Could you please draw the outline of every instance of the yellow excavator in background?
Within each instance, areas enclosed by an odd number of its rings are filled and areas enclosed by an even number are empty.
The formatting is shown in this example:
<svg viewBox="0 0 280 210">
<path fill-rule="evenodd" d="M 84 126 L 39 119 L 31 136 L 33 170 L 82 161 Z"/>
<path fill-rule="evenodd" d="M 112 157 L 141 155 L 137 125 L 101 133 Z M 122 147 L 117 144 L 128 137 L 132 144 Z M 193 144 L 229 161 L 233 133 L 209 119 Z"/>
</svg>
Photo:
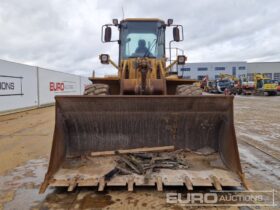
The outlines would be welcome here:
<svg viewBox="0 0 280 210">
<path fill-rule="evenodd" d="M 265 77 L 263 74 L 259 73 L 255 73 L 254 76 L 254 80 L 256 89 L 255 94 L 258 95 L 264 95 L 266 94 L 270 96 L 274 96 L 277 95 L 277 86 L 272 80 L 272 79 Z"/>
<path fill-rule="evenodd" d="M 233 75 L 221 73 L 219 75 L 220 80 L 221 79 L 228 79 L 234 81 L 239 81 L 239 79 Z"/>
<path fill-rule="evenodd" d="M 119 21 L 115 18 L 112 24 L 102 25 L 102 41 L 106 43 L 115 41 L 119 46 L 119 59 L 117 64 L 111 60 L 109 54 L 100 54 L 100 63 L 113 65 L 118 70 L 118 76 L 98 78 L 90 77 L 92 84 L 86 88 L 83 96 L 56 96 L 56 118 L 51 155 L 48 170 L 40 190 L 42 194 L 48 186 L 67 187 L 70 192 L 78 186 L 97 186 L 100 192 L 107 186 L 127 186 L 129 191 L 133 191 L 133 186 L 157 186 L 157 190 L 162 190 L 162 186 L 172 186 L 185 185 L 188 190 L 201 186 L 212 186 L 219 190 L 223 187 L 238 187 L 245 183 L 240 161 L 233 119 L 233 96 L 203 96 L 200 88 L 194 85 L 195 80 L 188 80 L 179 78 L 177 72 L 171 71 L 173 65 L 185 63 L 186 59 L 185 55 L 179 55 L 176 60 L 168 65 L 165 53 L 165 31 L 172 26 L 173 38 L 169 43 L 183 41 L 183 27 L 173 23 L 172 18 L 165 22 L 159 19 L 130 18 Z M 118 40 L 111 40 L 112 26 L 119 30 Z M 181 154 L 182 160 L 174 163 L 174 158 Z M 148 165 L 152 165 L 148 171 L 143 172 Z M 151 157 L 150 151 L 158 151 Z M 157 161 L 166 161 L 159 165 Z M 168 148 L 169 153 L 163 153 Z M 129 167 L 124 171 L 123 167 Z M 169 150 L 173 148 L 175 152 Z"/>
</svg>

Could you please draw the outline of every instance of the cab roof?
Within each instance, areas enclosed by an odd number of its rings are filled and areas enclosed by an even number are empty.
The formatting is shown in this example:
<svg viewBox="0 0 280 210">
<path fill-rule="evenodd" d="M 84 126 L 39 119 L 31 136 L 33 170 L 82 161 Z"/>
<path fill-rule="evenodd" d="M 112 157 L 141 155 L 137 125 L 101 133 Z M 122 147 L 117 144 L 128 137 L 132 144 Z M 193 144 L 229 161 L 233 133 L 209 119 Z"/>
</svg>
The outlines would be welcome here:
<svg viewBox="0 0 280 210">
<path fill-rule="evenodd" d="M 163 24 L 166 23 L 162 20 L 157 18 L 128 18 L 121 20 L 120 23 L 125 22 L 139 22 L 137 21 L 142 22 L 162 22 Z"/>
</svg>

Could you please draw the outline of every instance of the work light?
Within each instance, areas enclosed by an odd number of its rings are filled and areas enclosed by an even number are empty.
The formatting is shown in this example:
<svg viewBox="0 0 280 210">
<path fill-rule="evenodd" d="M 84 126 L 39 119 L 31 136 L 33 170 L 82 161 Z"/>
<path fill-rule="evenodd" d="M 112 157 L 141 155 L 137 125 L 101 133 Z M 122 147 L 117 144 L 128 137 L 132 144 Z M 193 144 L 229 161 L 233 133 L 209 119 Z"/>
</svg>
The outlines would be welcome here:
<svg viewBox="0 0 280 210">
<path fill-rule="evenodd" d="M 107 54 L 101 54 L 99 57 L 102 64 L 109 64 L 109 55 Z"/>
<path fill-rule="evenodd" d="M 117 26 L 118 24 L 118 19 L 114 19 L 112 20 L 113 24 L 113 25 Z"/>
<path fill-rule="evenodd" d="M 186 56 L 182 55 L 178 55 L 177 58 L 177 62 L 180 66 L 181 65 L 185 64 L 186 60 Z"/>
<path fill-rule="evenodd" d="M 168 19 L 167 22 L 168 27 L 169 26 L 173 24 L 173 19 Z"/>
</svg>

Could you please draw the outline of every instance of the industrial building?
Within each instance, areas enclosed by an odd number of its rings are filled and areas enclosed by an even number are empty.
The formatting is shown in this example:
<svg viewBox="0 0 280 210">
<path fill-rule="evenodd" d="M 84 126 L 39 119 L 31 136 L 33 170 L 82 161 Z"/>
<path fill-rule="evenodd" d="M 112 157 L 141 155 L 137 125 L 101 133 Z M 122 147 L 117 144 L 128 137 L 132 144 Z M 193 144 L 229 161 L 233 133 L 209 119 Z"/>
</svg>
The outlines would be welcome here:
<svg viewBox="0 0 280 210">
<path fill-rule="evenodd" d="M 248 67 L 248 71 L 247 74 L 249 78 L 253 76 L 253 73 L 263 73 L 266 77 L 280 81 L 280 62 L 256 62 L 252 63 L 247 63 Z"/>
<path fill-rule="evenodd" d="M 213 62 L 191 63 L 187 63 L 183 66 L 178 66 L 179 75 L 187 79 L 196 79 L 200 80 L 206 76 L 210 79 L 217 79 L 221 73 L 226 74 L 235 75 L 233 76 L 239 77 L 243 75 L 248 76 L 249 80 L 252 80 L 253 74 L 256 73 L 263 73 L 267 77 L 273 79 L 280 80 L 280 62 L 254 62 L 250 63 L 245 61 L 235 61 L 231 62 Z"/>
</svg>

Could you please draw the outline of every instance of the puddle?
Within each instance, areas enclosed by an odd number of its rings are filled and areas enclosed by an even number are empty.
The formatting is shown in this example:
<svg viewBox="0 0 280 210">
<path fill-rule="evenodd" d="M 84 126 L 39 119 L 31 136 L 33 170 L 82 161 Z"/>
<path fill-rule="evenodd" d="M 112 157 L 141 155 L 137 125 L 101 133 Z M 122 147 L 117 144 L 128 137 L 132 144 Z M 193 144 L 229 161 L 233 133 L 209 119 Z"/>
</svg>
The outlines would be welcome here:
<svg viewBox="0 0 280 210">
<path fill-rule="evenodd" d="M 39 189 L 45 175 L 47 168 L 48 160 L 47 157 L 29 161 L 25 164 L 5 173 L 4 175 L 0 177 L 0 210 L 15 210 L 19 209 L 23 210 L 36 209 L 76 209 L 101 209 L 111 205 L 111 204 L 115 203 L 110 195 L 102 193 L 95 193 L 90 189 L 82 189 L 69 193 L 66 188 L 54 188 L 48 187 L 44 194 L 39 194 Z"/>
<path fill-rule="evenodd" d="M 0 177 L 0 209 L 23 209 L 21 210 L 30 209 L 34 205 L 43 200 L 44 200 L 47 194 L 54 190 L 49 190 L 43 195 L 38 194 L 38 192 L 40 185 L 43 180 L 47 167 L 48 159 L 45 157 L 39 159 L 27 161 L 25 165 L 17 167 L 14 170 L 6 172 L 5 174 Z"/>
</svg>

